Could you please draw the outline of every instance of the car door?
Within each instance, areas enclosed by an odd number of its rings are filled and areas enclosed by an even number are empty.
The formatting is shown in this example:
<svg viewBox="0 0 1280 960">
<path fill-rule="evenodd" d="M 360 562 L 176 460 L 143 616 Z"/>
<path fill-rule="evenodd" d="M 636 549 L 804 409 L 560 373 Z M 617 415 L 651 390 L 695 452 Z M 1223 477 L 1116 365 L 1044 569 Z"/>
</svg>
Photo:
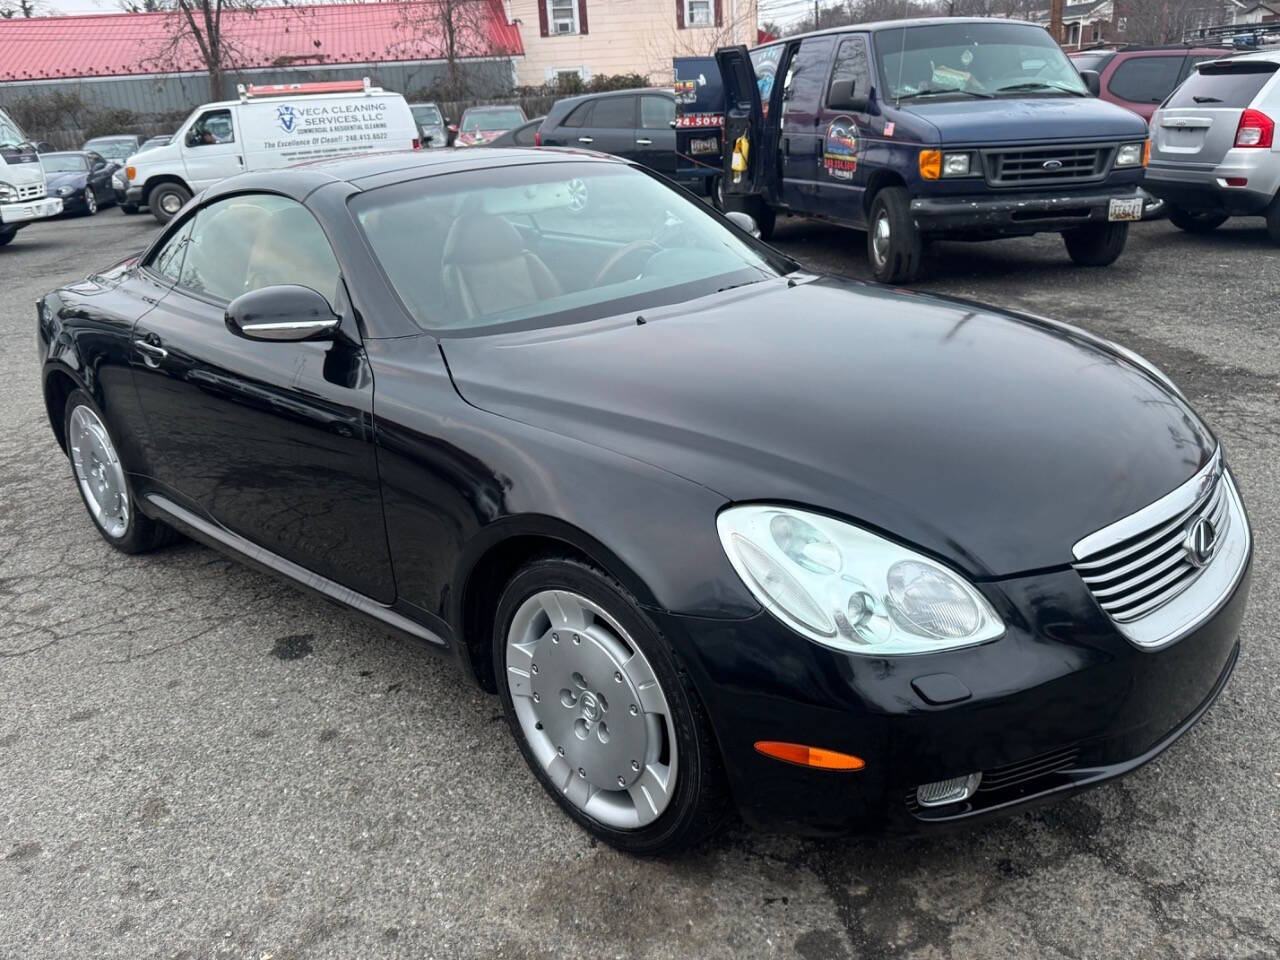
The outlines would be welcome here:
<svg viewBox="0 0 1280 960">
<path fill-rule="evenodd" d="M 91 152 L 88 157 L 89 168 L 88 185 L 99 202 L 103 202 L 112 198 L 111 175 L 118 167 L 98 154 Z"/>
<path fill-rule="evenodd" d="M 883 135 L 884 123 L 871 115 L 872 78 L 867 40 L 864 34 L 851 34 L 839 40 L 819 119 L 819 184 L 817 192 L 825 213 L 832 217 L 856 223 L 863 220 L 862 200 L 867 180 L 866 152 L 871 140 Z"/>
<path fill-rule="evenodd" d="M 673 125 L 675 120 L 675 103 L 672 97 L 659 94 L 642 94 L 639 99 L 640 103 L 639 126 L 635 132 L 635 157 L 637 161 L 666 176 L 674 178 L 677 170 L 676 135 Z"/>
<path fill-rule="evenodd" d="M 388 556 L 372 433 L 373 382 L 336 259 L 318 222 L 299 202 L 277 195 L 252 193 L 216 199 L 188 216 L 173 237 L 186 232 L 176 284 L 134 328 L 134 380 L 148 431 L 146 470 L 152 490 L 277 555 L 379 602 L 391 602 L 395 594 Z M 322 292 L 343 322 L 337 338 L 322 342 L 268 342 L 248 340 L 229 331 L 224 315 L 229 302 L 246 291 L 279 284 L 299 284 Z M 146 269 L 173 274 L 175 266 L 156 263 Z"/>
<path fill-rule="evenodd" d="M 589 125 L 578 130 L 577 143 L 590 149 L 622 157 L 637 159 L 637 122 L 638 98 L 632 94 L 616 94 L 601 97 L 595 102 L 588 121 Z"/>
<path fill-rule="evenodd" d="M 227 108 L 205 110 L 185 131 L 182 151 L 189 185 L 195 193 L 244 170 L 244 151 L 235 111 Z"/>
<path fill-rule="evenodd" d="M 822 99 L 830 72 L 836 36 L 815 36 L 803 40 L 786 70 L 782 99 L 780 123 L 783 180 L 781 193 L 782 201 L 789 207 L 799 212 L 819 212 L 819 187 L 826 177 L 823 167 Z"/>
</svg>

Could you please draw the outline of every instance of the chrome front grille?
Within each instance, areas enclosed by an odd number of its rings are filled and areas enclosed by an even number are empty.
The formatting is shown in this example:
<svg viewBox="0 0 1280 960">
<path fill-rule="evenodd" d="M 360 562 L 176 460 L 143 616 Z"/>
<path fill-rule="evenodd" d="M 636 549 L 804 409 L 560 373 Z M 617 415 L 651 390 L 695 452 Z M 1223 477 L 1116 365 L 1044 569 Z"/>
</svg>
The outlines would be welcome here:
<svg viewBox="0 0 1280 960">
<path fill-rule="evenodd" d="M 1172 642 L 1201 624 L 1223 604 L 1243 575 L 1251 549 L 1250 531 L 1233 480 L 1222 464 L 1219 451 L 1195 476 L 1160 500 L 1082 539 L 1073 547 L 1074 567 L 1096 601 L 1127 638 L 1142 647 L 1157 647 Z"/>
<path fill-rule="evenodd" d="M 1099 179 L 1106 174 L 1114 147 L 1094 145 L 1060 145 L 984 152 L 985 168 L 988 183 L 994 186 L 1014 186 L 1082 182 Z"/>
<path fill-rule="evenodd" d="M 1187 588 L 1204 567 L 1194 564 L 1187 543 L 1192 529 L 1203 517 L 1208 519 L 1217 538 L 1226 535 L 1229 522 L 1225 486 L 1219 474 L 1205 497 L 1181 513 L 1114 546 L 1079 560 L 1075 567 L 1101 607 L 1117 622 L 1127 622 L 1140 618 L 1171 600 Z"/>
<path fill-rule="evenodd" d="M 32 184 L 28 185 L 20 185 L 16 187 L 19 202 L 41 199 L 45 196 L 45 187 L 41 184 Z"/>
</svg>

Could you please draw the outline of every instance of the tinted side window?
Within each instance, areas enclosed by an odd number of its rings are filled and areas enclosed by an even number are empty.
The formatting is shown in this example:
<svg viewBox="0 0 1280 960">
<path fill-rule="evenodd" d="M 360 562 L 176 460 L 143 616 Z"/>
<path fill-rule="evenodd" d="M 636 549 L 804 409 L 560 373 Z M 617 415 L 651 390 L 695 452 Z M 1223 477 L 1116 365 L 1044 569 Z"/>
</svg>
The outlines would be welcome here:
<svg viewBox="0 0 1280 960">
<path fill-rule="evenodd" d="M 592 109 L 594 105 L 594 101 L 587 101 L 574 108 L 565 119 L 561 122 L 561 126 L 576 128 L 590 125 L 590 117 Z"/>
<path fill-rule="evenodd" d="M 521 146 L 531 146 L 535 145 L 535 136 L 540 128 L 540 123 L 533 123 L 520 128 L 513 132 L 512 140 L 514 144 Z"/>
<path fill-rule="evenodd" d="M 216 202 L 197 212 L 181 270 L 179 284 L 187 290 L 227 302 L 246 292 L 278 284 L 297 284 L 314 289 L 334 303 L 339 281 L 339 268 L 327 240 L 313 216 L 297 202 L 280 196 L 258 194 L 234 197 Z"/>
<path fill-rule="evenodd" d="M 838 80 L 850 80 L 854 81 L 853 92 L 855 96 L 864 97 L 868 95 L 871 85 L 871 81 L 866 41 L 861 37 L 852 37 L 841 42 L 837 52 L 832 78 L 832 83 Z M 828 87 L 828 99 L 831 93 Z"/>
<path fill-rule="evenodd" d="M 669 129 L 675 117 L 675 106 L 674 101 L 665 97 L 647 95 L 641 97 L 641 127 L 647 129 Z"/>
<path fill-rule="evenodd" d="M 1160 103 L 1175 86 L 1184 60 L 1181 56 L 1161 56 L 1157 57 L 1137 57 L 1126 60 L 1117 67 L 1108 82 L 1108 90 L 1118 98 L 1137 103 Z"/>
<path fill-rule="evenodd" d="M 784 82 L 783 107 L 784 124 L 793 113 L 808 115 L 816 112 L 826 83 L 834 39 L 830 37 L 816 37 L 804 40 L 790 65 Z"/>
<path fill-rule="evenodd" d="M 631 96 L 604 98 L 596 102 L 592 116 L 591 127 L 605 129 L 633 129 L 636 125 L 636 98 Z"/>
<path fill-rule="evenodd" d="M 185 254 L 195 217 L 189 217 L 183 224 L 166 242 L 148 264 L 151 269 L 175 283 L 179 280 Z"/>
<path fill-rule="evenodd" d="M 1242 108 L 1249 106 L 1267 82 L 1276 73 L 1276 65 L 1262 61 L 1249 62 L 1245 61 L 1227 66 L 1204 67 L 1191 74 L 1170 100 L 1168 107 L 1187 107 L 1216 106 Z"/>
</svg>

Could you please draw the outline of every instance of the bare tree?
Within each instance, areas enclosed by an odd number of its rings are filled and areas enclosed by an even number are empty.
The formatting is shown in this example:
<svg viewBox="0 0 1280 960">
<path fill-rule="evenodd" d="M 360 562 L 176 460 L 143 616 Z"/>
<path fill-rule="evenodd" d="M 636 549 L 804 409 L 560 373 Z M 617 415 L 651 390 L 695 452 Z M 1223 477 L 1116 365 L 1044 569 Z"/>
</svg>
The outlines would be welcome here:
<svg viewBox="0 0 1280 960">
<path fill-rule="evenodd" d="M 37 0 L 0 0 L 0 19 L 9 19 L 30 18 L 41 14 L 42 4 Z"/>
<path fill-rule="evenodd" d="M 496 12 L 492 0 L 401 0 L 401 10 L 396 32 L 398 38 L 387 46 L 386 54 L 401 59 L 436 59 L 445 61 L 446 76 L 445 89 L 436 84 L 435 94 L 446 99 L 465 99 L 471 96 L 474 77 L 467 62 L 468 58 L 501 56 L 509 52 L 495 47 L 492 41 L 492 29 Z"/>
<path fill-rule="evenodd" d="M 719 48 L 740 44 L 755 46 L 757 29 L 755 4 L 744 0 L 732 5 L 726 0 L 722 3 L 719 22 L 703 26 L 690 24 L 680 27 L 673 16 L 664 15 L 653 24 L 644 42 L 645 61 L 649 68 L 651 77 L 659 77 L 668 83 L 671 76 L 673 58 L 712 56 Z"/>
</svg>

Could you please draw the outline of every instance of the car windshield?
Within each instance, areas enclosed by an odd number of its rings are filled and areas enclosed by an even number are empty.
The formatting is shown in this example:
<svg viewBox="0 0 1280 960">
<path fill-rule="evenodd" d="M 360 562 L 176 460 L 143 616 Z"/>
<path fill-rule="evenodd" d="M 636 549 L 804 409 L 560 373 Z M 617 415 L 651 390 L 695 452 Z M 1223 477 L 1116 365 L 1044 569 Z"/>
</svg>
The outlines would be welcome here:
<svg viewBox="0 0 1280 960">
<path fill-rule="evenodd" d="M 41 156 L 40 161 L 45 171 L 49 173 L 72 172 L 79 172 L 88 169 L 85 157 L 69 154 L 46 154 Z"/>
<path fill-rule="evenodd" d="M 411 106 L 411 112 L 415 120 L 420 126 L 437 125 L 442 125 L 442 118 L 438 108 L 434 105 Z"/>
<path fill-rule="evenodd" d="M 776 278 L 796 265 L 730 228 L 709 208 L 633 167 L 612 164 L 555 162 L 437 176 L 380 188 L 357 196 L 352 205 L 371 246 L 402 302 L 423 328 L 458 335 L 518 327 L 543 326 L 597 319 L 679 302 L 731 287 Z"/>
<path fill-rule="evenodd" d="M 2 113 L 0 113 L 0 147 L 16 147 L 25 142 L 25 138 L 15 125 Z"/>
<path fill-rule="evenodd" d="M 525 119 L 516 108 L 506 109 L 477 111 L 469 110 L 464 115 L 461 127 L 462 131 L 469 132 L 500 130 L 507 130 L 524 123 Z"/>
<path fill-rule="evenodd" d="M 85 150 L 93 150 L 108 159 L 125 159 L 136 150 L 136 141 L 131 139 L 101 139 L 88 141 L 85 145 Z"/>
<path fill-rule="evenodd" d="M 977 22 L 959 22 L 879 30 L 875 35 L 875 47 L 886 99 L 893 100 L 1042 95 L 1068 95 L 1087 96 L 1087 90 L 1076 69 L 1045 29 L 1028 24 Z"/>
</svg>

